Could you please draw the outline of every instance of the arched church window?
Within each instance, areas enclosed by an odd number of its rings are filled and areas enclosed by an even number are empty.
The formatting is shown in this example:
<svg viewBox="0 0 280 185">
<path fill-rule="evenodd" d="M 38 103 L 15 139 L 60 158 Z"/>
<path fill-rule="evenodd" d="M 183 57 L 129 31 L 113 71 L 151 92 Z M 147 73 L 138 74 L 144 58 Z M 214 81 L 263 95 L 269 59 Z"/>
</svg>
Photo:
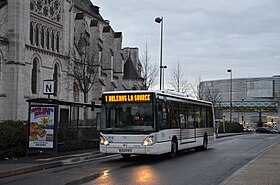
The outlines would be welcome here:
<svg viewBox="0 0 280 185">
<path fill-rule="evenodd" d="M 50 42 L 49 38 L 50 40 L 50 36 L 49 29 L 47 29 L 46 38 L 46 46 L 48 50 L 49 48 Z"/>
<path fill-rule="evenodd" d="M 57 96 L 58 87 L 59 79 L 59 65 L 56 63 L 54 67 L 53 80 L 55 81 L 54 92 L 55 90 L 54 95 Z"/>
<path fill-rule="evenodd" d="M 39 46 L 39 25 L 37 24 L 35 28 L 35 40 L 36 46 Z"/>
<path fill-rule="evenodd" d="M 75 82 L 73 85 L 73 98 L 74 102 L 79 102 L 79 89 L 77 84 Z"/>
<path fill-rule="evenodd" d="M 54 39 L 55 41 L 54 36 L 54 31 L 52 31 L 51 36 L 51 48 L 53 52 L 54 50 Z"/>
<path fill-rule="evenodd" d="M 30 42 L 33 46 L 33 25 L 31 21 L 30 24 Z"/>
<path fill-rule="evenodd" d="M 31 88 L 32 94 L 36 94 L 37 92 L 37 85 L 38 69 L 38 58 L 34 58 L 33 63 L 32 69 L 31 80 Z"/>
<path fill-rule="evenodd" d="M 45 33 L 44 28 L 42 25 L 41 32 L 41 47 L 44 48 L 44 43 L 45 45 L 44 41 L 45 43 Z"/>
<path fill-rule="evenodd" d="M 142 67 L 140 63 L 138 66 L 138 73 L 140 77 L 142 72 Z"/>
<path fill-rule="evenodd" d="M 60 37 L 59 36 L 59 32 L 57 32 L 56 37 L 56 49 L 58 53 L 59 51 L 59 41 Z"/>
</svg>

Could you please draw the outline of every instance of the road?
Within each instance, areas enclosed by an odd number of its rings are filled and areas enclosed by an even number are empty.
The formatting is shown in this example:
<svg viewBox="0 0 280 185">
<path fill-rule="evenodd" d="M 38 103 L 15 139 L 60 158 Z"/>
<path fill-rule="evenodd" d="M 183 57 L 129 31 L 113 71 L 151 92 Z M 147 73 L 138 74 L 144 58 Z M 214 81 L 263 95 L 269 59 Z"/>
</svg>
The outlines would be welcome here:
<svg viewBox="0 0 280 185">
<path fill-rule="evenodd" d="M 0 184 L 18 185 L 51 184 L 79 185 L 77 184 L 96 185 L 104 184 L 113 185 L 143 185 L 147 184 L 152 185 L 189 185 L 193 184 L 206 185 L 218 185 L 224 180 L 250 161 L 255 158 L 273 144 L 279 141 L 280 134 L 273 135 L 271 134 L 248 134 L 246 135 L 236 136 L 217 139 L 216 142 L 210 145 L 207 151 L 185 151 L 179 154 L 176 158 L 172 159 L 165 155 L 149 157 L 145 156 L 133 156 L 130 160 L 125 160 L 119 155 L 111 158 L 96 160 L 78 164 L 26 174 L 0 180 Z"/>
</svg>

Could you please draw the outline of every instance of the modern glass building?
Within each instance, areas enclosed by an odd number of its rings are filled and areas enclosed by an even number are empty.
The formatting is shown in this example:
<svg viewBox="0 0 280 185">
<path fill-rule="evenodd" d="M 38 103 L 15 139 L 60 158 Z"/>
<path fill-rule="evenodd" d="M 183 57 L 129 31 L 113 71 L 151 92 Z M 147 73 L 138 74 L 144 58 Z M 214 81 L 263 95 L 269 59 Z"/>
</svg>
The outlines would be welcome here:
<svg viewBox="0 0 280 185">
<path fill-rule="evenodd" d="M 280 123 L 279 107 L 280 97 L 280 75 L 276 75 L 271 77 L 247 78 L 238 78 L 218 80 L 208 81 L 203 81 L 200 83 L 199 90 L 200 98 L 206 100 L 213 102 L 218 113 L 217 116 L 218 119 L 222 119 L 226 121 L 230 121 L 230 111 L 231 113 L 231 120 L 235 122 L 239 122 L 245 126 L 253 126 L 258 124 L 256 123 L 261 123 L 265 125 L 274 125 L 278 126 L 278 123 Z"/>
</svg>

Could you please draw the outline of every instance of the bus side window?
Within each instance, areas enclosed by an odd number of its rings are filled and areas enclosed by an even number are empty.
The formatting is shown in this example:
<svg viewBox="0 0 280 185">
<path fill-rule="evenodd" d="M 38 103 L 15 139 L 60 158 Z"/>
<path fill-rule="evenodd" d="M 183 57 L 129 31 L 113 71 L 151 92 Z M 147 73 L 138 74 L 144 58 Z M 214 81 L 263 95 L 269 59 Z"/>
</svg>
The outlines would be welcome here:
<svg viewBox="0 0 280 185">
<path fill-rule="evenodd" d="M 158 109 L 157 112 L 157 119 L 158 127 L 161 131 L 162 130 L 167 128 L 166 122 L 167 124 L 167 114 L 164 102 L 159 100 L 157 104 Z"/>
<path fill-rule="evenodd" d="M 208 127 L 213 127 L 213 118 L 212 109 L 211 108 L 207 108 L 207 117 Z"/>
<path fill-rule="evenodd" d="M 180 120 L 181 128 L 186 128 L 186 124 L 185 115 L 184 114 L 180 114 Z"/>
<path fill-rule="evenodd" d="M 203 107 L 201 109 L 201 128 L 206 128 L 206 109 L 207 108 Z"/>
<path fill-rule="evenodd" d="M 191 107 L 187 107 L 187 128 L 190 129 L 194 129 L 195 127 L 195 118 L 194 115 L 195 117 L 194 111 Z"/>
<path fill-rule="evenodd" d="M 201 128 L 201 113 L 200 115 L 201 111 L 200 107 L 196 107 L 195 110 L 195 118 L 196 128 Z"/>
<path fill-rule="evenodd" d="M 168 119 L 170 126 L 170 128 L 179 128 L 180 126 L 180 119 L 179 110 L 178 103 L 176 102 L 172 102 L 172 100 L 169 104 Z"/>
<path fill-rule="evenodd" d="M 179 106 L 180 123 L 180 128 L 187 128 L 187 124 L 188 118 L 187 108 L 186 104 Z"/>
<path fill-rule="evenodd" d="M 169 128 L 174 128 L 175 122 L 175 116 L 174 113 L 175 115 L 174 110 L 171 105 L 168 110 L 168 124 Z"/>
</svg>

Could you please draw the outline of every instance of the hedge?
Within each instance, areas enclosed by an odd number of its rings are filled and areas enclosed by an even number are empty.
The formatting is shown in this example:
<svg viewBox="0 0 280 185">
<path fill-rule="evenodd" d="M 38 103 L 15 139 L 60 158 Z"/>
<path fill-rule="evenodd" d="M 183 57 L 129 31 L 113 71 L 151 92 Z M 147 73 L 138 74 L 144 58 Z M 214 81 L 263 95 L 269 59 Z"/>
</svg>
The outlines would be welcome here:
<svg viewBox="0 0 280 185">
<path fill-rule="evenodd" d="M 243 132 L 243 127 L 240 123 L 236 122 L 231 122 L 233 123 L 229 122 L 225 122 L 225 132 L 228 133 L 234 133 Z M 223 133 L 223 124 L 220 124 L 219 131 L 219 133 Z"/>
<path fill-rule="evenodd" d="M 24 122 L 20 121 L 3 121 L 5 122 L 0 122 L 0 159 L 17 157 L 25 155 L 26 148 L 27 130 L 26 131 L 27 126 Z"/>
</svg>

